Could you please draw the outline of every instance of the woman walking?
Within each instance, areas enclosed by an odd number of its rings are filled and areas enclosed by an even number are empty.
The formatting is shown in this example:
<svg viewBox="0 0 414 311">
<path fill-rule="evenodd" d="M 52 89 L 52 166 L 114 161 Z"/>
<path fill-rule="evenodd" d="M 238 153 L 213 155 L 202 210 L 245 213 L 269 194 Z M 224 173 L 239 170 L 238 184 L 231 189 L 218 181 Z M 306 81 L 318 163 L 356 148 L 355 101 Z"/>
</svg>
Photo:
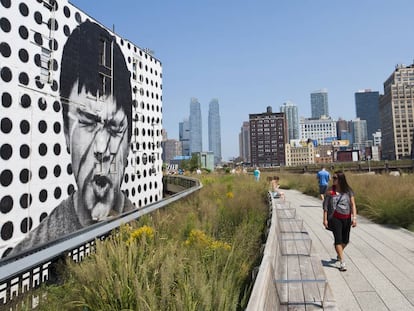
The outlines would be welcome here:
<svg viewBox="0 0 414 311">
<path fill-rule="evenodd" d="M 353 189 L 348 184 L 345 175 L 342 171 L 337 171 L 333 174 L 332 181 L 333 184 L 330 190 L 326 193 L 323 205 L 323 224 L 325 228 L 333 232 L 335 249 L 337 254 L 337 259 L 339 262 L 339 271 L 347 271 L 344 259 L 344 250 L 349 242 L 350 232 L 351 226 L 355 228 L 357 219 L 356 220 L 357 213 Z"/>
</svg>

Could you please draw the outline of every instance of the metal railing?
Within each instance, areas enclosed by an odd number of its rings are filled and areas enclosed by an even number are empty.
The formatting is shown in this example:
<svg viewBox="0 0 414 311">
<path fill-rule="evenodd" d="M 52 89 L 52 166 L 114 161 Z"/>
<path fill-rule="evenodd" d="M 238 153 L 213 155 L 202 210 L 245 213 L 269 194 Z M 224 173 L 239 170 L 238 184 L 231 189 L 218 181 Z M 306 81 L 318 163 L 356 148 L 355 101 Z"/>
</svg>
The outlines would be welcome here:
<svg viewBox="0 0 414 311">
<path fill-rule="evenodd" d="M 18 297 L 27 292 L 38 287 L 43 283 L 53 283 L 55 275 L 53 271 L 54 264 L 67 257 L 71 257 L 74 261 L 80 261 L 91 252 L 93 252 L 96 239 L 103 239 L 109 235 L 112 231 L 120 227 L 121 225 L 137 219 L 144 215 L 166 206 L 185 197 L 202 188 L 202 184 L 196 179 L 179 176 L 164 176 L 163 179 L 164 188 L 170 184 L 178 186 L 185 190 L 171 195 L 160 201 L 146 206 L 142 208 L 130 211 L 109 220 L 100 222 L 44 245 L 27 250 L 20 254 L 4 258 L 0 262 L 0 307 L 9 304 L 13 304 L 13 300 Z"/>
</svg>

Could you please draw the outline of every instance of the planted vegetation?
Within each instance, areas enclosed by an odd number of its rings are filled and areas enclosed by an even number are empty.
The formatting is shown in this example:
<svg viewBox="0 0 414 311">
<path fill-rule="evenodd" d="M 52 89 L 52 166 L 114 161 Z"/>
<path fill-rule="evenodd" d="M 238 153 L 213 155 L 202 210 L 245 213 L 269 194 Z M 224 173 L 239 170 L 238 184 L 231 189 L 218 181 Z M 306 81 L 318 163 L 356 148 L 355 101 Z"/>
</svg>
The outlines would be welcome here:
<svg viewBox="0 0 414 311">
<path fill-rule="evenodd" d="M 414 175 L 410 174 L 399 176 L 392 176 L 387 174 L 381 175 L 359 174 L 346 173 L 347 179 L 355 193 L 356 202 L 358 213 L 367 217 L 376 223 L 399 226 L 414 232 Z M 301 175 L 289 174 L 279 174 L 281 187 L 287 189 L 296 189 L 306 194 L 318 197 L 318 186 L 316 180 L 315 174 L 305 174 Z"/>
<path fill-rule="evenodd" d="M 38 296 L 41 300 L 38 310 L 222 310 L 245 310 L 252 285 L 251 275 L 254 267 L 260 264 L 260 252 L 268 211 L 266 196 L 268 185 L 264 182 L 256 183 L 251 176 L 209 175 L 200 179 L 204 187 L 198 192 L 179 202 L 141 218 L 137 221 L 123 226 L 109 238 L 104 241 L 97 241 L 96 251 L 79 264 L 68 261 L 61 269 L 65 281 L 63 285 L 42 287 Z"/>
</svg>

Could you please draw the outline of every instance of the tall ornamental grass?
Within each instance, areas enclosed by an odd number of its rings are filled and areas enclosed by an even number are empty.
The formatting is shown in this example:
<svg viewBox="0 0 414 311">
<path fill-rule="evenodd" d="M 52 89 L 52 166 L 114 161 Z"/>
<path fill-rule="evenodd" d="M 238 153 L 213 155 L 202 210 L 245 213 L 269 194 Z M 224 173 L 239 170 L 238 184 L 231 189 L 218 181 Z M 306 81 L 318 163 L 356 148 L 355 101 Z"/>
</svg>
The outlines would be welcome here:
<svg viewBox="0 0 414 311">
<path fill-rule="evenodd" d="M 268 211 L 266 199 L 267 182 L 255 182 L 252 176 L 220 176 L 208 175 L 201 179 L 204 186 L 200 191 L 185 199 L 143 217 L 137 221 L 123 226 L 108 239 L 96 242 L 96 252 L 80 263 L 75 263 L 68 259 L 61 269 L 65 282 L 59 286 L 43 287 L 38 297 L 42 297 L 39 310 L 181 310 L 215 310 L 242 310 L 246 307 L 252 285 L 251 275 L 254 267 L 260 263 L 260 249 Z"/>
<path fill-rule="evenodd" d="M 367 217 L 377 223 L 398 226 L 414 231 L 414 175 L 410 174 L 399 176 L 393 176 L 385 174 L 381 175 L 361 174 L 353 174 L 345 171 L 348 182 L 353 189 L 355 193 L 356 202 L 358 213 Z M 297 189 L 303 193 L 317 197 L 318 195 L 318 184 L 316 178 L 316 174 L 284 174 L 279 174 L 281 187 L 287 189 Z M 335 171 L 330 171 L 331 176 Z"/>
</svg>

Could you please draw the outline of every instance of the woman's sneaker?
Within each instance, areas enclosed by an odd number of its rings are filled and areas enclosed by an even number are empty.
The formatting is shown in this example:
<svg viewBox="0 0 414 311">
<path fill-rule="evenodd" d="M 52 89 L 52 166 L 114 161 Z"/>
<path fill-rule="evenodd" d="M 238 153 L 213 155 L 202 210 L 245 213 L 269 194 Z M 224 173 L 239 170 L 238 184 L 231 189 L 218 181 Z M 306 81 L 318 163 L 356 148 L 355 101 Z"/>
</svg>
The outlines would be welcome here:
<svg viewBox="0 0 414 311">
<path fill-rule="evenodd" d="M 346 271 L 347 270 L 345 262 L 340 262 L 339 270 L 342 271 Z"/>
</svg>

